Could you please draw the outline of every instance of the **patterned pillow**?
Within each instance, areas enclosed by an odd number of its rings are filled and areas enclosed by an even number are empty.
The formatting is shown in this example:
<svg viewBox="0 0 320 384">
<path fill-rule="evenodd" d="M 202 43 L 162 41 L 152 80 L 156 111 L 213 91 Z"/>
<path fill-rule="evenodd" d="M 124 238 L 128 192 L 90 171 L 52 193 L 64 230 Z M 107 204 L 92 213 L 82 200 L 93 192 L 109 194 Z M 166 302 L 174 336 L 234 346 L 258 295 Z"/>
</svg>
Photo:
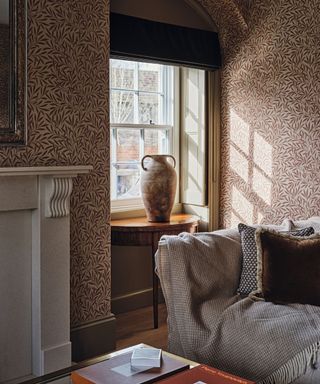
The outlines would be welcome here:
<svg viewBox="0 0 320 384">
<path fill-rule="evenodd" d="M 255 233 L 258 227 L 251 227 L 241 223 L 238 223 L 238 229 L 240 234 L 242 251 L 243 256 L 241 276 L 239 285 L 238 289 L 238 293 L 245 295 L 249 294 L 253 291 L 257 290 L 257 248 L 255 238 Z M 299 237 L 304 236 L 309 236 L 315 233 L 313 227 L 308 227 L 298 230 L 294 230 L 289 232 L 283 231 L 278 231 L 285 233 L 290 233 L 290 235 Z"/>
</svg>

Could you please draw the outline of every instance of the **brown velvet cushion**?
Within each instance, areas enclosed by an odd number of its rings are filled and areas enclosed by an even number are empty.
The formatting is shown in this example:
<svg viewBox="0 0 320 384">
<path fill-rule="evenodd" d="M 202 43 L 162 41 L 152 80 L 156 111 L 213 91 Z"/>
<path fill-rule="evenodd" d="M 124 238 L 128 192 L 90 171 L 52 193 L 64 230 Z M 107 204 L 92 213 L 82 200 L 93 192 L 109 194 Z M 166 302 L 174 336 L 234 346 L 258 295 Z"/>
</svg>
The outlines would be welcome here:
<svg viewBox="0 0 320 384">
<path fill-rule="evenodd" d="M 258 290 L 262 295 L 266 301 L 271 301 L 277 303 L 300 303 L 305 304 L 320 305 L 320 235 L 316 234 L 306 238 L 298 238 L 265 229 L 259 229 L 256 233 L 256 238 L 258 253 Z"/>
</svg>

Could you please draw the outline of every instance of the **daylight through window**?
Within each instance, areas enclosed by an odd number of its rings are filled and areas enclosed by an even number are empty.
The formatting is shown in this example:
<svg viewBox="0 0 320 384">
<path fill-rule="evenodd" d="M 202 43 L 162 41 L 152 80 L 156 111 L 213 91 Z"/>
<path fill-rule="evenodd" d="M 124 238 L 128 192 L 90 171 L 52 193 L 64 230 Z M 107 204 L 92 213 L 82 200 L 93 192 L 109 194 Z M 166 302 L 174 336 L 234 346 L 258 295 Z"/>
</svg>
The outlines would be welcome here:
<svg viewBox="0 0 320 384">
<path fill-rule="evenodd" d="M 174 71 L 172 66 L 112 59 L 110 63 L 110 108 L 111 140 L 111 197 L 112 201 L 127 199 L 136 199 L 140 197 L 140 161 L 145 154 L 171 154 L 173 150 L 174 102 Z"/>
</svg>

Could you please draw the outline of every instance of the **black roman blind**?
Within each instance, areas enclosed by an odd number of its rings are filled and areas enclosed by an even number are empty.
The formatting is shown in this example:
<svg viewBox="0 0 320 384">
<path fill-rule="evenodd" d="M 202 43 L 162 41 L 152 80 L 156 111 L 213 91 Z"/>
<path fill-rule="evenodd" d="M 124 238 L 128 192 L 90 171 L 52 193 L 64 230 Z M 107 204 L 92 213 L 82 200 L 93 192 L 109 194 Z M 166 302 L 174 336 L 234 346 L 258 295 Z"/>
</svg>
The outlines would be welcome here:
<svg viewBox="0 0 320 384">
<path fill-rule="evenodd" d="M 217 33 L 213 32 L 158 22 L 147 20 L 125 15 L 114 13 L 110 13 L 110 53 L 113 58 L 121 58 L 150 61 L 160 63 L 186 66 L 209 70 L 215 70 L 221 67 L 220 47 Z"/>
</svg>

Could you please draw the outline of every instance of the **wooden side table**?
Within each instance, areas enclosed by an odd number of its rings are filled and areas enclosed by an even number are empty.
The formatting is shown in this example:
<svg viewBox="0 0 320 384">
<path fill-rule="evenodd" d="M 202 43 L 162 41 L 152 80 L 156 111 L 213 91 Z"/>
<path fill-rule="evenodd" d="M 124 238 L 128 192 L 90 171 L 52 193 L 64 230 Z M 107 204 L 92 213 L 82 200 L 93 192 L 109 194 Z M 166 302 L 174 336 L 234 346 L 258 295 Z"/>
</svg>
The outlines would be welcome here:
<svg viewBox="0 0 320 384">
<path fill-rule="evenodd" d="M 111 245 L 130 246 L 151 246 L 152 252 L 152 263 L 153 285 L 153 306 L 154 328 L 158 328 L 158 278 L 155 272 L 155 260 L 154 256 L 157 250 L 159 241 L 162 235 L 176 235 L 182 232 L 188 232 L 192 233 L 196 232 L 198 228 L 199 220 L 197 217 L 187 214 L 176 214 L 171 216 L 170 222 L 162 223 L 158 223 L 148 222 L 146 218 L 135 218 L 116 220 L 111 221 Z"/>
</svg>

